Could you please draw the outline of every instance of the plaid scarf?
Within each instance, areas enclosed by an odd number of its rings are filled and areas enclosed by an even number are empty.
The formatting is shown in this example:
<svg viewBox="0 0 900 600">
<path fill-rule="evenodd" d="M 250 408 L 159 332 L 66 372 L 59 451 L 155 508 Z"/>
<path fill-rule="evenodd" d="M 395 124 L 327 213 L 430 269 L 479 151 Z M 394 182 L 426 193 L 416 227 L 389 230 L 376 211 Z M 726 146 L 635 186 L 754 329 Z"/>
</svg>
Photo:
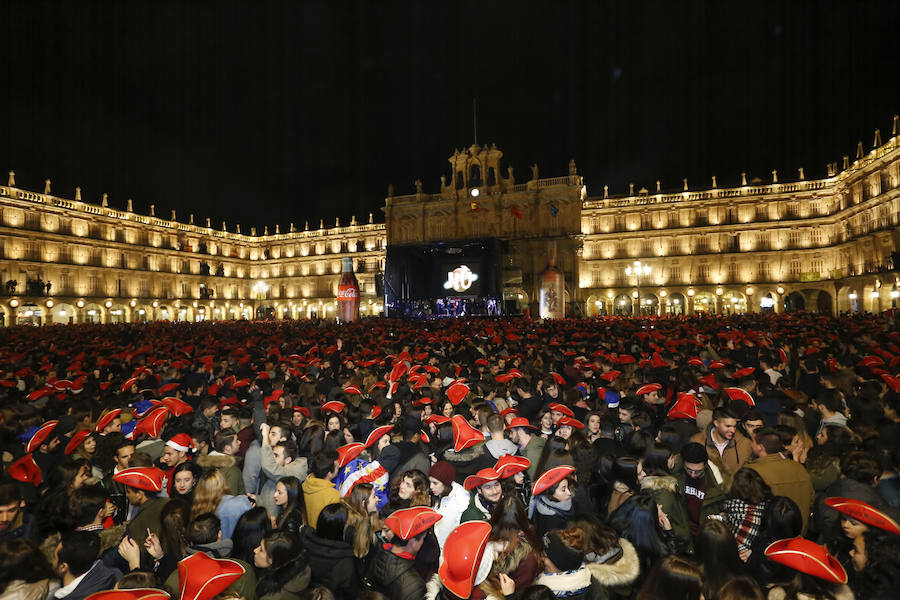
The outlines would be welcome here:
<svg viewBox="0 0 900 600">
<path fill-rule="evenodd" d="M 751 504 L 739 499 L 729 499 L 724 503 L 725 519 L 737 541 L 740 558 L 746 562 L 752 553 L 751 547 L 762 528 L 763 515 L 768 501 L 757 504 Z"/>
</svg>

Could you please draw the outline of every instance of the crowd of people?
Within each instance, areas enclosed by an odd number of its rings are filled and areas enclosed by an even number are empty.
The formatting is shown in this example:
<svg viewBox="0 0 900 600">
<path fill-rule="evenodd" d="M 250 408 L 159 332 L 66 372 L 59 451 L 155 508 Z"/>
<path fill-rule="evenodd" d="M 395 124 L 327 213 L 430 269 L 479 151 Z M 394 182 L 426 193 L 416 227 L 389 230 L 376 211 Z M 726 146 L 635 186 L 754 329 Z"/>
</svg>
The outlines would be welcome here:
<svg viewBox="0 0 900 600">
<path fill-rule="evenodd" d="M 305 321 L 78 325 L 0 329 L 0 600 L 127 600 L 478 599 L 877 600 L 896 597 L 900 576 L 900 327 L 891 315 L 753 315 L 536 321 L 525 318 L 417 320 L 369 319 L 347 325 Z"/>
</svg>

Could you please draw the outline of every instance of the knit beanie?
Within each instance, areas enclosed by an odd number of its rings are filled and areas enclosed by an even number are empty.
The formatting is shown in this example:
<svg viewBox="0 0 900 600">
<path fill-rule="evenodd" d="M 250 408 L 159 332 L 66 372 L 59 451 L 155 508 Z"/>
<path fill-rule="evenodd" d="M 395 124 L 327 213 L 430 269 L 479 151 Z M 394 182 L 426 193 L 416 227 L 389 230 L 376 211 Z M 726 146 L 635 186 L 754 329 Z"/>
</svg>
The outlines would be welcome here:
<svg viewBox="0 0 900 600">
<path fill-rule="evenodd" d="M 579 550 L 572 548 L 565 544 L 559 536 L 557 532 L 550 532 L 543 538 L 546 546 L 545 551 L 547 558 L 550 559 L 557 568 L 564 572 L 576 570 L 580 567 L 584 560 L 584 555 Z"/>
<path fill-rule="evenodd" d="M 429 471 L 428 476 L 436 479 L 442 483 L 445 487 L 450 488 L 456 476 L 455 468 L 447 461 L 438 461 L 433 465 Z"/>
</svg>

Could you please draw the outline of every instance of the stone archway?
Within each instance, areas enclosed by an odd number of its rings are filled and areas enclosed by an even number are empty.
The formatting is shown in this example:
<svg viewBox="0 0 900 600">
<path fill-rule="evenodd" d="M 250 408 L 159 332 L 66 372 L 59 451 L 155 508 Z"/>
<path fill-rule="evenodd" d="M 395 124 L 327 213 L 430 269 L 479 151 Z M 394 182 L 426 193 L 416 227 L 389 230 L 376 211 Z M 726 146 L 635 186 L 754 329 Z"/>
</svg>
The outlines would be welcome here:
<svg viewBox="0 0 900 600">
<path fill-rule="evenodd" d="M 623 316 L 631 316 L 633 313 L 632 297 L 627 294 L 620 294 L 613 300 L 613 314 Z"/>
<path fill-rule="evenodd" d="M 676 292 L 669 295 L 666 300 L 666 305 L 668 315 L 677 316 L 684 315 L 687 307 L 686 297 L 681 292 Z"/>
<path fill-rule="evenodd" d="M 127 320 L 127 308 L 122 305 L 112 305 L 109 310 L 109 323 L 125 323 Z"/>
<path fill-rule="evenodd" d="M 71 324 L 75 322 L 76 316 L 76 310 L 74 306 L 64 303 L 58 303 L 48 310 L 48 315 L 47 322 L 54 324 Z"/>
<path fill-rule="evenodd" d="M 104 310 L 99 304 L 93 303 L 89 304 L 86 304 L 83 310 L 84 318 L 84 323 L 97 324 L 105 322 L 103 316 Z"/>
<path fill-rule="evenodd" d="M 784 300 L 784 308 L 787 313 L 802 311 L 806 311 L 806 300 L 803 294 L 797 290 L 787 295 Z"/>
<path fill-rule="evenodd" d="M 816 311 L 822 314 L 833 314 L 834 310 L 833 305 L 833 300 L 831 294 L 824 290 L 820 290 L 817 295 L 816 304 Z"/>
</svg>

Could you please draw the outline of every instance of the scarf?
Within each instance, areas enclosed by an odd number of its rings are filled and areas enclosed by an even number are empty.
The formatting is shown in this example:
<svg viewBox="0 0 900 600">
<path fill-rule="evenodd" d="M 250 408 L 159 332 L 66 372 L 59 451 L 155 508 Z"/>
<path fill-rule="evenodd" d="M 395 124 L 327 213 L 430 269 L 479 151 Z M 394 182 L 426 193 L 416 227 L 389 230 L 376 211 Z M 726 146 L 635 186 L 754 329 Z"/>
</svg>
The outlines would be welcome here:
<svg viewBox="0 0 900 600">
<path fill-rule="evenodd" d="M 570 515 L 572 511 L 573 503 L 571 498 L 566 501 L 562 502 L 550 500 L 541 495 L 535 497 L 533 496 L 529 505 L 529 509 L 528 513 L 529 519 L 533 517 L 535 510 L 539 513 L 545 516 L 551 516 L 560 515 L 565 516 Z"/>
</svg>

